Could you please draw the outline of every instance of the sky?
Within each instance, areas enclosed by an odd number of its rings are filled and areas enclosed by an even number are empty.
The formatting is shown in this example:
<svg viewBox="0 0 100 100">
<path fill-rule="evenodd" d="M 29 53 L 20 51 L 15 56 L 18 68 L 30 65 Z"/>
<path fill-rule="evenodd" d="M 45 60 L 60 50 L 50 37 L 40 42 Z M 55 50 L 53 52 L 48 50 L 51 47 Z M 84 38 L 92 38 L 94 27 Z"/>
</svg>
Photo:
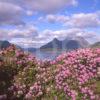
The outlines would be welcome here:
<svg viewBox="0 0 100 100">
<path fill-rule="evenodd" d="M 60 40 L 62 40 L 69 36 L 75 37 L 77 36 L 81 36 L 83 37 L 91 43 L 93 43 L 99 41 L 100 41 L 100 0 L 0 0 L 0 40 L 7 40 L 20 46 L 29 47 L 39 47 L 47 43 L 53 39 L 53 38 L 57 38 Z"/>
</svg>

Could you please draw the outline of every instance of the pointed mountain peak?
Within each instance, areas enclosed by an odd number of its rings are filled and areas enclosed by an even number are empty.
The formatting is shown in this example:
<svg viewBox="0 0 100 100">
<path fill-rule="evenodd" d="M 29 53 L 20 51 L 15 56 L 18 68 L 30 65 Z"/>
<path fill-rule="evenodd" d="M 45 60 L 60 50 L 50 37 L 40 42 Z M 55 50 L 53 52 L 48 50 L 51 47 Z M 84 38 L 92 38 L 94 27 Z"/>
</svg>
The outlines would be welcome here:
<svg viewBox="0 0 100 100">
<path fill-rule="evenodd" d="M 53 41 L 60 41 L 56 38 L 54 38 Z"/>
</svg>

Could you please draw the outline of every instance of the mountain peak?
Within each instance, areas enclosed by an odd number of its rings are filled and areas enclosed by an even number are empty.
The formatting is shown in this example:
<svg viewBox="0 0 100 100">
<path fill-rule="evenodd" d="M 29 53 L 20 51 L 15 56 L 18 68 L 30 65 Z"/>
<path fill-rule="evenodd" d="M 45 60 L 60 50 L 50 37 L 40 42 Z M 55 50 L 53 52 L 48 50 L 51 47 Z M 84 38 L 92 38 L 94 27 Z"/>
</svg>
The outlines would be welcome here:
<svg viewBox="0 0 100 100">
<path fill-rule="evenodd" d="M 58 41 L 56 42 L 60 41 L 56 38 L 54 38 L 53 41 Z"/>
<path fill-rule="evenodd" d="M 4 40 L 6 41 L 0 41 L 0 49 L 6 48 L 10 46 L 11 45 L 8 41 Z"/>
</svg>

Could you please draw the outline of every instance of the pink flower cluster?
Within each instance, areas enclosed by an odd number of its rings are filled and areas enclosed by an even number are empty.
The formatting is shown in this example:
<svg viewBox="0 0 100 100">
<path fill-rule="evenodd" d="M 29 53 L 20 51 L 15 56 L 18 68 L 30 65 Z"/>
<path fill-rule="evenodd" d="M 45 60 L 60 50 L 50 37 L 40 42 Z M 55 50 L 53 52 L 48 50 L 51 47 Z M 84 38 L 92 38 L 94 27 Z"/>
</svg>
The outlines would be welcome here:
<svg viewBox="0 0 100 100">
<path fill-rule="evenodd" d="M 39 82 L 35 82 L 37 83 L 34 83 L 34 85 L 30 87 L 29 91 L 26 95 L 25 98 L 27 99 L 32 98 L 36 98 L 42 95 L 43 93 L 42 92 L 42 88 L 40 83 Z"/>
<path fill-rule="evenodd" d="M 40 61 L 38 60 L 32 55 L 16 49 L 13 46 L 1 52 L 0 51 L 0 56 L 7 57 L 6 61 L 8 62 L 2 61 L 0 63 L 0 81 L 1 81 L 0 86 L 0 100 L 4 99 L 5 100 L 54 100 L 99 100 L 100 96 L 100 91 L 98 90 L 97 89 L 98 85 L 100 82 L 100 49 L 88 49 L 90 48 L 84 49 L 80 49 L 78 50 L 65 53 L 59 56 L 53 61 Z M 8 79 L 5 77 L 1 77 L 6 75 L 9 76 L 9 81 L 5 81 Z M 2 84 L 5 82 L 6 85 Z M 11 58 L 10 60 L 8 59 Z"/>
<path fill-rule="evenodd" d="M 54 63 L 54 65 L 55 63 L 57 67 L 58 65 L 59 72 L 58 70 L 56 77 L 55 75 L 56 85 L 59 90 L 63 90 L 66 95 L 67 98 L 69 96 L 73 99 L 71 100 L 75 100 L 77 99 L 77 95 L 79 95 L 79 92 L 76 92 L 79 91 L 80 91 L 84 96 L 85 93 L 85 97 L 88 97 L 84 99 L 86 100 L 88 98 L 92 100 L 96 100 L 97 99 L 93 92 L 92 92 L 90 88 L 92 87 L 85 88 L 85 84 L 90 84 L 93 80 L 97 78 L 97 70 L 98 72 L 97 68 L 100 67 L 100 50 L 98 49 L 94 50 L 88 49 L 79 49 L 81 50 L 73 51 L 71 52 L 66 54 L 66 55 L 64 54 L 58 57 Z M 74 93 L 71 93 L 71 91 L 74 91 Z M 81 88 L 81 92 L 80 90 L 80 86 Z M 78 87 L 77 88 L 77 89 L 74 88 Z"/>
</svg>

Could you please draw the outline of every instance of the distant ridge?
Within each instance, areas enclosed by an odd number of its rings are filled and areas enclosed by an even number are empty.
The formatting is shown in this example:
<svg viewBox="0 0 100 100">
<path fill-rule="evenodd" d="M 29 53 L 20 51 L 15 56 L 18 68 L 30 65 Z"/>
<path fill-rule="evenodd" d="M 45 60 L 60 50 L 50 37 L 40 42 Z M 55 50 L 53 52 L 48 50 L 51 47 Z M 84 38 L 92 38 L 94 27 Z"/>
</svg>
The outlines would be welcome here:
<svg viewBox="0 0 100 100">
<path fill-rule="evenodd" d="M 74 40 L 69 40 L 66 44 L 66 49 L 70 50 L 77 49 L 81 47 L 82 47 L 78 41 Z"/>
<path fill-rule="evenodd" d="M 71 50 L 75 49 L 88 47 L 89 44 L 87 40 L 86 40 L 82 37 L 77 37 L 73 38 L 67 38 L 62 41 L 61 41 L 56 38 L 53 39 L 53 40 L 46 44 L 41 47 L 40 46 L 40 50 L 46 50 L 59 49 Z"/>
<path fill-rule="evenodd" d="M 41 48 L 40 46 L 40 50 L 43 49 L 45 49 L 50 50 L 54 48 L 57 49 L 62 49 L 62 41 L 60 41 L 56 38 L 53 39 L 53 40 L 45 45 L 44 44 Z"/>
<path fill-rule="evenodd" d="M 0 41 L 0 49 L 5 49 L 9 47 L 10 46 L 12 46 L 10 45 L 12 44 L 7 41 Z"/>
<path fill-rule="evenodd" d="M 99 47 L 100 49 L 100 42 L 97 42 L 93 44 L 89 47 L 95 48 Z"/>
<path fill-rule="evenodd" d="M 13 44 L 6 40 L 2 41 L 4 40 L 0 40 L 0 50 L 5 49 L 12 45 L 13 45 L 17 48 L 21 50 L 23 50 L 21 47 L 15 44 Z"/>
</svg>

